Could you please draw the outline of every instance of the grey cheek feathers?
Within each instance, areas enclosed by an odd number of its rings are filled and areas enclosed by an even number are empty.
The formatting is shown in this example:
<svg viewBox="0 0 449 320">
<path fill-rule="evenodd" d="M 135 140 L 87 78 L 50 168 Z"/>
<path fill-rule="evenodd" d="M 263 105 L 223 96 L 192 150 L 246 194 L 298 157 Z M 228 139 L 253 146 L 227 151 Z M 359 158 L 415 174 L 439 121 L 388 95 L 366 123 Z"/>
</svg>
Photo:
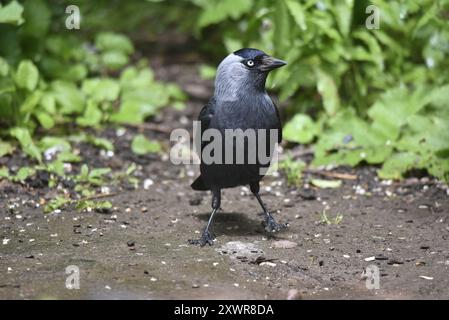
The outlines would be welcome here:
<svg viewBox="0 0 449 320">
<path fill-rule="evenodd" d="M 247 90 L 245 88 L 247 84 L 248 71 L 241 62 L 242 58 L 232 53 L 222 61 L 218 67 L 215 82 L 215 91 L 214 95 L 217 100 L 226 101 L 234 101 L 239 100 L 239 94 L 243 93 Z"/>
</svg>

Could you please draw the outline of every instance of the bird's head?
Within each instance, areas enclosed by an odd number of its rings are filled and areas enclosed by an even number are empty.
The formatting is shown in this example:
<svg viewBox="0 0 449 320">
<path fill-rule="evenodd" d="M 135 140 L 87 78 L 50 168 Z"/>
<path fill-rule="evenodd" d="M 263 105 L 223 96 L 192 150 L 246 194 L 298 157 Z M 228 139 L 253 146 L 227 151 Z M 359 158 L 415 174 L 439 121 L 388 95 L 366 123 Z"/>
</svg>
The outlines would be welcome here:
<svg viewBox="0 0 449 320">
<path fill-rule="evenodd" d="M 286 62 L 272 57 L 260 50 L 249 48 L 244 48 L 230 54 L 222 61 L 218 67 L 215 82 L 215 95 L 227 99 L 238 99 L 243 94 L 247 94 L 256 91 L 265 91 L 265 83 L 268 73 L 272 70 L 286 65 Z"/>
</svg>

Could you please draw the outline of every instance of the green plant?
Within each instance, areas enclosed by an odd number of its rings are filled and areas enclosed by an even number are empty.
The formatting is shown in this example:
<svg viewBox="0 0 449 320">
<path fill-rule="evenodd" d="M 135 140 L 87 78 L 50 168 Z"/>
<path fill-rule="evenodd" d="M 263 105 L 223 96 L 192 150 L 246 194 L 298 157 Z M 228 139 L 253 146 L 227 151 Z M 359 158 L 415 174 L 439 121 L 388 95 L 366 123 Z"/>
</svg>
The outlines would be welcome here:
<svg viewBox="0 0 449 320">
<path fill-rule="evenodd" d="M 339 213 L 338 212 L 334 218 L 329 218 L 326 212 L 326 211 L 323 210 L 321 214 L 320 223 L 322 223 L 328 225 L 338 225 L 343 219 L 343 215 Z"/>
<path fill-rule="evenodd" d="M 269 80 L 269 86 L 278 89 L 281 100 L 288 100 L 287 114 L 292 118 L 284 127 L 284 137 L 287 141 L 304 144 L 315 143 L 315 158 L 312 164 L 316 166 L 327 164 L 354 166 L 363 162 L 381 166 L 379 173 L 380 178 L 398 179 L 411 169 L 423 169 L 442 180 L 449 182 L 449 139 L 447 135 L 449 98 L 449 32 L 447 20 L 449 12 L 449 1 L 388 1 L 384 0 L 362 1 L 347 0 L 343 1 L 321 0 L 297 1 L 291 0 L 267 1 L 246 1 L 240 5 L 232 5 L 234 1 L 193 1 L 202 11 L 197 27 L 201 30 L 213 24 L 223 36 L 223 43 L 229 52 L 241 47 L 259 47 L 289 62 L 289 66 L 278 71 Z M 364 11 L 372 4 L 380 13 L 380 24 L 378 29 L 368 29 L 365 23 L 369 15 Z"/>
<path fill-rule="evenodd" d="M 141 123 L 158 112 L 163 106 L 172 105 L 177 108 L 182 108 L 186 96 L 176 85 L 155 80 L 151 69 L 145 60 L 133 62 L 134 46 L 126 35 L 108 31 L 98 31 L 93 34 L 73 33 L 54 22 L 64 21 L 64 13 L 60 9 L 65 7 L 65 1 L 59 1 L 59 6 L 45 0 L 11 1 L 0 9 L 0 156 L 12 153 L 15 149 L 14 140 L 18 141 L 21 149 L 32 158 L 42 164 L 42 150 L 36 146 L 36 136 L 44 136 L 48 130 L 56 131 L 74 123 L 79 127 L 98 128 L 107 123 L 134 124 Z M 113 150 L 113 145 L 105 139 L 81 133 L 78 138 L 104 149 Z M 78 1 L 86 10 L 95 14 L 86 2 Z M 134 8 L 139 6 L 134 0 Z M 88 14 L 84 18 L 90 21 Z M 71 130 L 78 131 L 76 127 Z"/>
</svg>

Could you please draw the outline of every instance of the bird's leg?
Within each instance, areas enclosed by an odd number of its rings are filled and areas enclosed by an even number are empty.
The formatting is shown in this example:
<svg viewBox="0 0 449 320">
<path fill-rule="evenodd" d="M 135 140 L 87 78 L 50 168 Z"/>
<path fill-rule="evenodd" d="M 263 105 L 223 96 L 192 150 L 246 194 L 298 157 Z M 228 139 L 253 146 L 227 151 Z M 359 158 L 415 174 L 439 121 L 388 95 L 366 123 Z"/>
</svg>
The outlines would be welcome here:
<svg viewBox="0 0 449 320">
<path fill-rule="evenodd" d="M 217 190 L 213 190 L 212 193 L 212 211 L 208 222 L 203 232 L 201 237 L 199 239 L 189 240 L 188 242 L 191 244 L 195 245 L 199 245 L 202 247 L 208 243 L 211 247 L 213 244 L 213 240 L 215 239 L 214 235 L 209 232 L 209 228 L 212 223 L 213 218 L 216 211 L 220 208 L 221 198 L 221 193 L 219 189 Z"/>
<path fill-rule="evenodd" d="M 265 214 L 265 230 L 269 232 L 277 232 L 287 228 L 287 224 L 281 224 L 276 222 L 274 218 L 269 211 L 268 211 L 259 194 L 260 187 L 258 182 L 256 183 L 251 183 L 250 186 L 251 191 L 257 199 Z"/>
</svg>

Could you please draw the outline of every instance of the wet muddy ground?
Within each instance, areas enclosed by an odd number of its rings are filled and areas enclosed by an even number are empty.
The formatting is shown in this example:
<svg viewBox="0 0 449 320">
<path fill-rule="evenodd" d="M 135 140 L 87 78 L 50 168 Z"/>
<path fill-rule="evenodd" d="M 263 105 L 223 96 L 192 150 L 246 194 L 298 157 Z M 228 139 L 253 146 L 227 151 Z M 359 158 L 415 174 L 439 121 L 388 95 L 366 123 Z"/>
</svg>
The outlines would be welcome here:
<svg viewBox="0 0 449 320">
<path fill-rule="evenodd" d="M 117 136 L 114 129 L 106 129 L 100 134 L 113 140 L 116 147 L 115 155 L 111 157 L 87 146 L 80 146 L 88 164 L 94 166 L 126 167 L 134 161 L 139 165 L 137 173 L 142 182 L 147 178 L 147 190 L 140 185 L 137 191 L 125 184 L 109 185 L 112 195 L 105 198 L 113 203 L 114 208 L 106 212 L 79 212 L 71 208 L 57 213 L 44 214 L 38 203 L 52 198 L 55 191 L 32 181 L 19 185 L 2 180 L 0 185 L 0 299 L 100 299 L 104 298 L 145 299 L 178 298 L 197 299 L 400 299 L 449 299 L 449 196 L 446 188 L 429 178 L 410 178 L 400 183 L 377 181 L 374 168 L 333 169 L 357 178 L 343 180 L 343 185 L 336 189 L 320 189 L 308 185 L 306 175 L 300 188 L 289 187 L 283 176 L 267 177 L 263 182 L 261 195 L 278 220 L 289 223 L 288 230 L 277 234 L 267 234 L 261 223 L 263 216 L 259 205 L 246 187 L 223 191 L 222 210 L 216 217 L 212 230 L 217 237 L 214 246 L 201 248 L 188 245 L 187 240 L 198 236 L 207 221 L 210 210 L 210 195 L 206 192 L 195 192 L 188 187 L 198 171 L 195 167 L 175 166 L 164 156 L 134 156 L 129 149 L 129 143 L 137 129 L 151 137 L 164 140 L 168 151 L 168 135 L 164 131 L 142 128 L 129 128 L 124 135 Z M 193 66 L 174 66 L 170 68 L 158 68 L 158 76 L 163 79 L 176 79 L 191 96 L 188 108 L 181 112 L 166 109 L 155 121 L 165 128 L 189 127 L 211 89 L 211 83 L 183 77 L 187 70 L 194 72 Z M 67 266 L 77 266 L 80 272 L 80 289 L 66 289 Z M 366 285 L 366 267 L 379 271 L 379 290 Z M 2 159 L 3 164 L 18 165 L 24 160 L 17 155 L 11 159 Z"/>
</svg>

